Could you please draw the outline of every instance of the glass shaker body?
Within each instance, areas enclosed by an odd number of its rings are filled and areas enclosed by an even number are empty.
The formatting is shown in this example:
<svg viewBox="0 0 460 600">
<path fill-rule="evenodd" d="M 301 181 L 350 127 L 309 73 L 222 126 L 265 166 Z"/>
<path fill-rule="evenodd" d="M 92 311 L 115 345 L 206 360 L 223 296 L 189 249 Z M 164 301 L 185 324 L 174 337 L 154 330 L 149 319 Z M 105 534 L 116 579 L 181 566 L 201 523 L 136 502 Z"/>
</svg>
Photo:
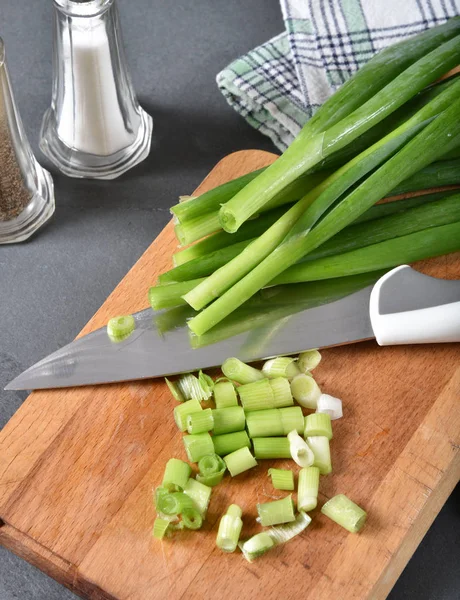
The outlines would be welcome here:
<svg viewBox="0 0 460 600">
<path fill-rule="evenodd" d="M 54 0 L 53 88 L 51 105 L 44 116 L 40 138 L 40 148 L 57 167 L 68 176 L 107 179 L 115 178 L 146 158 L 150 150 L 152 127 L 152 118 L 139 106 L 128 72 L 122 42 L 116 0 Z"/>
<path fill-rule="evenodd" d="M 34 156 L 29 143 L 15 102 L 5 59 L 4 43 L 0 38 L 0 244 L 19 242 L 28 238 L 51 217 L 55 208 L 53 182 L 50 174 L 38 164 Z"/>
</svg>

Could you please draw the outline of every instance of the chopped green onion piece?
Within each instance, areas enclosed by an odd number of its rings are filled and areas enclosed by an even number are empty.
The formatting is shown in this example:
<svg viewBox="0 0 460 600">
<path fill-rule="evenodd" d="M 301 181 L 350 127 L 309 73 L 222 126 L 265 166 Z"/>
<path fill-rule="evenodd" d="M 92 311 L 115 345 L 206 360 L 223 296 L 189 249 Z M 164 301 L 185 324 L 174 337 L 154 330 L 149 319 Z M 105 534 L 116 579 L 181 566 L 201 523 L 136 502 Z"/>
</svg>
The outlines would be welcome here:
<svg viewBox="0 0 460 600">
<path fill-rule="evenodd" d="M 238 401 L 236 392 L 235 387 L 231 381 L 226 379 L 215 383 L 214 392 L 214 398 L 217 409 L 221 409 L 231 407 L 238 406 Z"/>
<path fill-rule="evenodd" d="M 294 521 L 286 524 L 273 527 L 268 531 L 270 536 L 276 545 L 282 544 L 287 542 L 297 535 L 304 531 L 311 522 L 311 518 L 304 511 L 300 510 Z"/>
<path fill-rule="evenodd" d="M 217 547 L 225 552 L 234 552 L 237 546 L 243 523 L 241 517 L 242 513 L 241 509 L 238 505 L 232 504 L 227 510 L 226 514 L 222 516 L 219 526 L 216 541 Z"/>
<path fill-rule="evenodd" d="M 266 437 L 262 438 L 253 438 L 254 454 L 257 459 L 268 459 L 287 458 L 291 458 L 289 440 L 285 437 Z"/>
<path fill-rule="evenodd" d="M 301 372 L 305 373 L 310 371 L 317 367 L 321 360 L 321 355 L 319 351 L 315 349 L 313 349 L 301 353 L 298 358 L 297 365 Z"/>
<path fill-rule="evenodd" d="M 321 509 L 321 512 L 334 521 L 352 533 L 357 533 L 362 529 L 367 517 L 367 513 L 344 494 L 340 494 L 335 496 L 325 503 Z"/>
<path fill-rule="evenodd" d="M 174 407 L 174 418 L 179 430 L 183 432 L 187 430 L 187 419 L 189 415 L 198 412 L 202 411 L 201 403 L 197 400 L 190 400 Z"/>
<path fill-rule="evenodd" d="M 171 393 L 175 399 L 179 402 L 185 402 L 186 400 L 176 383 L 169 381 L 168 378 L 165 378 L 166 383 Z"/>
<path fill-rule="evenodd" d="M 263 379 L 251 383 L 242 385 L 238 388 L 238 392 L 241 403 L 245 411 L 253 411 L 271 408 L 275 408 L 275 403 L 273 391 L 268 379 Z"/>
<path fill-rule="evenodd" d="M 170 492 L 177 491 L 183 491 L 191 474 L 191 468 L 189 464 L 181 460 L 175 458 L 171 458 L 166 465 L 162 485 L 163 488 Z"/>
<path fill-rule="evenodd" d="M 212 411 L 214 423 L 213 433 L 217 435 L 244 430 L 246 422 L 244 410 L 241 406 L 236 406 L 230 407 L 221 409 L 215 409 Z"/>
<path fill-rule="evenodd" d="M 202 515 L 205 516 L 207 511 L 212 491 L 212 488 L 192 478 L 190 478 L 183 492 L 190 497 L 194 502 L 197 508 Z"/>
<path fill-rule="evenodd" d="M 246 560 L 250 562 L 266 553 L 269 550 L 274 547 L 275 543 L 268 532 L 264 531 L 253 536 L 245 542 L 238 544 Z"/>
<path fill-rule="evenodd" d="M 289 381 L 284 377 L 277 377 L 272 379 L 269 379 L 269 383 L 273 393 L 274 401 L 274 407 L 277 408 L 293 406 L 294 402 L 291 391 Z"/>
<path fill-rule="evenodd" d="M 313 452 L 303 438 L 294 430 L 288 434 L 287 438 L 289 442 L 290 448 L 290 453 L 292 458 L 299 466 L 303 467 L 307 467 L 313 465 L 314 459 L 314 454 Z"/>
<path fill-rule="evenodd" d="M 162 493 L 156 496 L 156 507 L 158 512 L 168 516 L 180 514 L 180 507 L 178 498 L 174 496 L 174 494 L 166 492 L 168 493 Z"/>
<path fill-rule="evenodd" d="M 294 475 L 292 471 L 283 469 L 270 468 L 268 470 L 268 474 L 271 478 L 272 484 L 275 489 L 281 490 L 294 491 Z"/>
<path fill-rule="evenodd" d="M 212 394 L 212 387 L 209 391 L 209 382 L 205 379 L 209 376 L 206 376 L 200 371 L 200 378 L 198 378 L 192 374 L 188 374 L 184 375 L 178 380 L 177 384 L 184 398 L 201 401 L 202 400 L 207 400 Z M 213 381 L 209 378 L 211 382 Z"/>
<path fill-rule="evenodd" d="M 334 397 L 327 394 L 321 394 L 318 400 L 316 410 L 319 413 L 324 414 L 328 414 L 332 420 L 340 419 L 343 415 L 342 407 L 342 403 L 340 399 Z"/>
<path fill-rule="evenodd" d="M 214 382 L 211 377 L 204 373 L 200 369 L 198 379 L 201 386 L 202 392 L 202 399 L 205 400 L 209 399 L 212 396 L 214 388 Z"/>
<path fill-rule="evenodd" d="M 182 492 L 175 492 L 171 494 L 177 503 L 179 510 L 178 509 L 179 514 L 182 514 L 184 510 L 189 509 L 198 509 L 193 499 L 189 495 Z"/>
<path fill-rule="evenodd" d="M 210 431 L 214 425 L 214 421 L 211 407 L 204 410 L 191 414 L 187 416 L 187 430 L 189 434 L 196 434 Z"/>
<path fill-rule="evenodd" d="M 107 331 L 108 335 L 112 341 L 121 341 L 125 339 L 134 331 L 135 327 L 135 319 L 131 314 L 126 316 L 121 316 L 115 317 L 110 319 L 107 325 Z"/>
<path fill-rule="evenodd" d="M 189 529 L 196 530 L 201 528 L 203 522 L 203 518 L 198 509 L 189 507 L 183 510 L 181 514 L 183 524 Z"/>
<path fill-rule="evenodd" d="M 314 460 L 313 465 L 319 468 L 321 476 L 332 472 L 332 468 L 330 450 L 329 439 L 324 436 L 312 436 L 307 438 L 307 442 L 314 455 Z"/>
<path fill-rule="evenodd" d="M 301 433 L 304 428 L 304 418 L 300 407 L 290 407 L 279 409 L 270 409 L 258 411 L 254 411 L 246 413 L 246 417 L 248 433 L 251 438 L 275 436 L 282 435 L 286 435 L 294 429 Z"/>
<path fill-rule="evenodd" d="M 257 466 L 257 462 L 247 447 L 243 447 L 225 456 L 224 455 L 224 460 L 230 473 L 232 477 L 234 477 L 243 472 Z"/>
<path fill-rule="evenodd" d="M 222 371 L 227 378 L 240 384 L 248 384 L 265 378 L 262 372 L 244 363 L 236 358 L 227 358 L 222 365 Z"/>
<path fill-rule="evenodd" d="M 184 435 L 183 440 L 184 446 L 189 460 L 192 462 L 197 462 L 204 456 L 214 453 L 214 447 L 212 439 L 209 433 L 198 433 L 200 434 L 188 435 Z"/>
<path fill-rule="evenodd" d="M 294 521 L 295 517 L 293 500 L 291 495 L 290 495 L 282 499 L 270 502 L 257 504 L 257 508 L 260 522 L 263 526 L 270 526 Z"/>
<path fill-rule="evenodd" d="M 318 400 L 321 395 L 321 390 L 312 376 L 303 373 L 294 377 L 291 383 L 291 391 L 294 398 L 300 405 L 306 408 L 316 409 Z"/>
<path fill-rule="evenodd" d="M 154 502 L 155 506 L 157 509 L 157 511 L 160 511 L 159 506 L 160 501 L 161 503 L 161 498 L 169 493 L 169 491 L 165 488 L 161 486 L 158 486 L 154 491 Z"/>
<path fill-rule="evenodd" d="M 213 487 L 222 481 L 226 468 L 225 463 L 221 457 L 216 454 L 211 454 L 203 457 L 198 463 L 199 472 L 196 477 L 198 481 L 208 486 Z"/>
<path fill-rule="evenodd" d="M 313 413 L 305 417 L 305 422 L 304 437 L 306 438 L 312 436 L 324 436 L 331 440 L 333 436 L 331 421 L 331 419 L 329 415 L 325 413 Z"/>
<path fill-rule="evenodd" d="M 272 379 L 279 377 L 284 377 L 290 379 L 300 373 L 294 358 L 283 356 L 268 360 L 263 366 L 262 371 L 266 378 Z"/>
<path fill-rule="evenodd" d="M 156 539 L 163 539 L 166 534 L 168 529 L 170 525 L 170 521 L 160 518 L 157 517 L 154 522 L 153 531 L 153 537 Z"/>
<path fill-rule="evenodd" d="M 298 478 L 298 491 L 297 500 L 298 510 L 307 512 L 316 508 L 319 486 L 320 470 L 315 466 L 312 466 L 303 468 L 299 471 Z"/>
<path fill-rule="evenodd" d="M 214 435 L 212 439 L 214 447 L 214 452 L 220 456 L 224 456 L 244 447 L 250 448 L 251 443 L 245 430 L 231 433 L 219 435 Z"/>
</svg>

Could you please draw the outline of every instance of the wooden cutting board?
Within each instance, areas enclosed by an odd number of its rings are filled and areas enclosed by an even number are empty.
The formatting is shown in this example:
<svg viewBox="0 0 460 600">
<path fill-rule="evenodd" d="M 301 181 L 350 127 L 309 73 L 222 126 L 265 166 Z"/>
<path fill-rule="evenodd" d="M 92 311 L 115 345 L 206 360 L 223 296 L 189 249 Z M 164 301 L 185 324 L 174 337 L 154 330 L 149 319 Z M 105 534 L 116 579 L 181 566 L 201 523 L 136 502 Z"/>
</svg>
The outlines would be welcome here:
<svg viewBox="0 0 460 600">
<path fill-rule="evenodd" d="M 292 542 L 250 565 L 237 553 L 225 556 L 214 547 L 218 518 L 232 501 L 241 505 L 244 513 L 244 536 L 255 531 L 256 501 L 267 501 L 277 496 L 267 478 L 267 468 L 276 461 L 261 461 L 257 468 L 215 488 L 206 523 L 201 531 L 178 534 L 174 540 L 161 543 L 152 540 L 151 531 L 155 515 L 151 489 L 160 483 L 165 463 L 171 456 L 184 457 L 181 439 L 171 415 L 175 403 L 161 380 L 32 393 L 0 434 L 0 543 L 84 597 L 124 600 L 228 598 L 250 599 L 311 598 L 316 600 L 384 598 L 460 477 L 460 345 L 445 345 L 421 347 L 380 348 L 369 342 L 329 349 L 314 374 L 323 390 L 344 399 L 344 418 L 334 424 L 333 475 L 321 478 L 320 503 L 342 491 L 368 510 L 370 519 L 360 535 L 349 534 L 314 510 L 312 526 Z M 103 326 L 112 315 L 134 312 L 145 307 L 147 287 L 160 272 L 168 268 L 176 245 L 170 223 L 84 328 L 82 334 Z M 271 163 L 276 156 L 261 151 L 241 151 L 222 160 L 196 191 L 201 192 L 249 171 Z M 425 272 L 445 278 L 460 278 L 460 253 L 425 262 L 421 266 Z"/>
</svg>

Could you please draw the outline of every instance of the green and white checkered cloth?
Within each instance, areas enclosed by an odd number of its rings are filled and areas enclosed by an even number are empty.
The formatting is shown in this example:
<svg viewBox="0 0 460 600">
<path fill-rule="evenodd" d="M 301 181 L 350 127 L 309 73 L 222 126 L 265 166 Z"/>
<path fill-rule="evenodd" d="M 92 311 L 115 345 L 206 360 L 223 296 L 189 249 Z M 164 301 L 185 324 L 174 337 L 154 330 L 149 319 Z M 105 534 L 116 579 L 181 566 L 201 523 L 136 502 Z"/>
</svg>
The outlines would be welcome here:
<svg viewBox="0 0 460 600">
<path fill-rule="evenodd" d="M 217 84 L 229 103 L 254 127 L 270 137 L 279 149 L 284 150 L 292 141 L 303 125 L 330 95 L 378 51 L 404 38 L 411 36 L 460 14 L 460 0 L 280 0 L 286 31 L 233 62 L 217 75 Z"/>
</svg>

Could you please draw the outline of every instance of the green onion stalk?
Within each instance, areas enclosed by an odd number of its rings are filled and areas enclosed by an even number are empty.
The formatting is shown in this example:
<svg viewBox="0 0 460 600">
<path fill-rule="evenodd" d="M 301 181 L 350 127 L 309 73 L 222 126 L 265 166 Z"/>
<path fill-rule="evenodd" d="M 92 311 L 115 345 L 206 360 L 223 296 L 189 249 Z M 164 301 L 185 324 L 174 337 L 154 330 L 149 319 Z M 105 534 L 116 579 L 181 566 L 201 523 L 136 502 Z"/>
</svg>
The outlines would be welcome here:
<svg viewBox="0 0 460 600">
<path fill-rule="evenodd" d="M 431 45 L 432 40 L 422 45 L 420 36 L 414 43 L 419 49 L 411 55 L 409 40 L 379 53 L 361 69 L 331 97 L 306 125 L 285 153 L 266 170 L 248 184 L 220 209 L 221 226 L 227 231 L 233 232 L 285 187 L 330 154 L 346 146 L 409 100 L 424 88 L 458 64 L 460 56 L 460 39 L 458 35 L 441 44 Z M 388 62 L 389 54 L 395 57 L 394 62 Z M 459 33 L 456 27 L 454 35 Z"/>
<path fill-rule="evenodd" d="M 409 142 L 331 209 L 325 217 L 311 230 L 312 216 L 307 210 L 289 236 L 266 258 L 208 307 L 188 322 L 188 326 L 196 335 L 202 335 L 222 320 L 287 268 L 329 239 L 354 220 L 400 182 L 427 165 L 460 142 L 460 99 L 452 100 L 449 95 L 450 105 L 419 132 Z M 433 103 L 439 103 L 456 85 L 452 85 L 444 93 L 427 105 L 417 114 L 423 122 L 433 109 Z M 313 220 L 318 215 L 313 214 Z"/>
</svg>

